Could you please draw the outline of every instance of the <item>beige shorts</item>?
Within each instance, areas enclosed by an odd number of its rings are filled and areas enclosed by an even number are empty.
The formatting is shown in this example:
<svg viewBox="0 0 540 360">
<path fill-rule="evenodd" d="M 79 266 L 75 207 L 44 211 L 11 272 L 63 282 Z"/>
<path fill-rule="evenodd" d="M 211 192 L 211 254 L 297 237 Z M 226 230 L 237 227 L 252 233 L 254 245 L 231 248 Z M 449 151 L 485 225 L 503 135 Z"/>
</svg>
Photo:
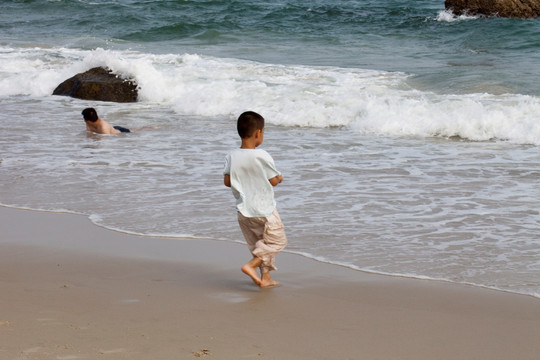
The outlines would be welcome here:
<svg viewBox="0 0 540 360">
<path fill-rule="evenodd" d="M 261 272 L 265 273 L 271 270 L 277 270 L 274 264 L 276 254 L 282 250 L 287 244 L 287 240 L 282 222 L 276 209 L 269 217 L 258 217 L 252 218 L 244 216 L 238 211 L 238 221 L 243 234 L 246 240 L 248 248 L 253 255 L 261 259 L 263 263 L 260 267 Z"/>
</svg>

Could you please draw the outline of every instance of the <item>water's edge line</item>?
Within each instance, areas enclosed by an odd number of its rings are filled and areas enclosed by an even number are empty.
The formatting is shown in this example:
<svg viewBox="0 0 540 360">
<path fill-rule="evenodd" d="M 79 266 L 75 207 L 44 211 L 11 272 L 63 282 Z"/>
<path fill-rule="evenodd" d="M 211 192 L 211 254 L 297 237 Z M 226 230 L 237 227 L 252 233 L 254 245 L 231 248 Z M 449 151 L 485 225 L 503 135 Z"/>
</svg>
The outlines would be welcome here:
<svg viewBox="0 0 540 360">
<path fill-rule="evenodd" d="M 299 256 L 318 262 L 330 265 L 337 266 L 364 273 L 369 274 L 401 278 L 429 281 L 441 282 L 458 285 L 475 287 L 484 289 L 518 295 L 532 297 L 536 299 L 540 299 L 540 294 L 534 294 L 508 290 L 495 287 L 467 282 L 458 282 L 442 278 L 434 278 L 426 276 L 407 274 L 389 273 L 360 268 L 354 265 L 345 263 L 335 262 L 307 253 L 299 251 L 283 250 L 283 252 Z M 68 210 L 59 210 L 41 209 L 19 206 L 7 205 L 0 202 L 0 206 L 11 209 L 62 214 L 68 214 L 86 217 L 92 224 L 103 229 L 133 236 L 156 238 L 186 240 L 194 240 L 217 241 L 241 245 L 242 241 L 205 237 L 199 237 L 191 235 L 144 234 L 111 227 L 98 223 L 91 219 L 91 215 Z"/>
</svg>

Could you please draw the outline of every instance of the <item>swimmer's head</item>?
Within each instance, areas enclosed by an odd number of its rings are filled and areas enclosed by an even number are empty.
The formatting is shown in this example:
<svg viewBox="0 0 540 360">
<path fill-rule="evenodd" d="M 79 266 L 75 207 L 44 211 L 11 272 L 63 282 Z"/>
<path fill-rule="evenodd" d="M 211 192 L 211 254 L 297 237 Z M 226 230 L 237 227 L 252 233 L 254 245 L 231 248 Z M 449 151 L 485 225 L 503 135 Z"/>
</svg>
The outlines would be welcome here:
<svg viewBox="0 0 540 360">
<path fill-rule="evenodd" d="M 85 121 L 94 122 L 98 120 L 98 116 L 96 110 L 93 108 L 87 108 L 82 111 L 82 114 Z"/>
</svg>

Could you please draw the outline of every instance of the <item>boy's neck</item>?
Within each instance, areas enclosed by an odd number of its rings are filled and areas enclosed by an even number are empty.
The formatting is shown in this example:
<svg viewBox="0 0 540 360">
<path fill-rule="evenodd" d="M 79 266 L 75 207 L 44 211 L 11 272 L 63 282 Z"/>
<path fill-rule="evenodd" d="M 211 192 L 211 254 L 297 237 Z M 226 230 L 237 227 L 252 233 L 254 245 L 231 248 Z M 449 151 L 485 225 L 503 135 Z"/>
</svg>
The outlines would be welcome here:
<svg viewBox="0 0 540 360">
<path fill-rule="evenodd" d="M 257 145 L 255 141 L 251 138 L 246 138 L 248 139 L 242 139 L 241 148 L 242 149 L 256 149 Z"/>
<path fill-rule="evenodd" d="M 245 138 L 241 138 L 241 149 L 255 149 L 260 145 L 262 144 L 264 136 L 264 129 L 258 129 L 249 137 Z"/>
</svg>

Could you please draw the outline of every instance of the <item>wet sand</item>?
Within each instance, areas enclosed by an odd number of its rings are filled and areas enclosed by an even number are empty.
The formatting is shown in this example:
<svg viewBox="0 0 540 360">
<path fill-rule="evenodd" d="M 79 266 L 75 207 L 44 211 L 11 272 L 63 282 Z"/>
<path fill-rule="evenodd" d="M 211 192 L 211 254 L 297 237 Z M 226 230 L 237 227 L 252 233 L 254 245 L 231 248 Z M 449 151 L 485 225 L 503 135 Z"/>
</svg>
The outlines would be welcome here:
<svg viewBox="0 0 540 360">
<path fill-rule="evenodd" d="M 540 349 L 540 299 L 532 297 L 454 284 L 368 274 L 286 253 L 277 256 L 278 271 L 272 276 L 281 283 L 280 287 L 260 290 L 239 269 L 250 257 L 246 247 L 240 244 L 207 240 L 184 240 L 135 236 L 107 230 L 94 225 L 84 216 L 0 208 L 0 360 L 96 359 L 169 360 L 200 358 L 227 360 L 250 359 L 300 360 L 305 359 L 436 359 L 537 360 Z"/>
</svg>

